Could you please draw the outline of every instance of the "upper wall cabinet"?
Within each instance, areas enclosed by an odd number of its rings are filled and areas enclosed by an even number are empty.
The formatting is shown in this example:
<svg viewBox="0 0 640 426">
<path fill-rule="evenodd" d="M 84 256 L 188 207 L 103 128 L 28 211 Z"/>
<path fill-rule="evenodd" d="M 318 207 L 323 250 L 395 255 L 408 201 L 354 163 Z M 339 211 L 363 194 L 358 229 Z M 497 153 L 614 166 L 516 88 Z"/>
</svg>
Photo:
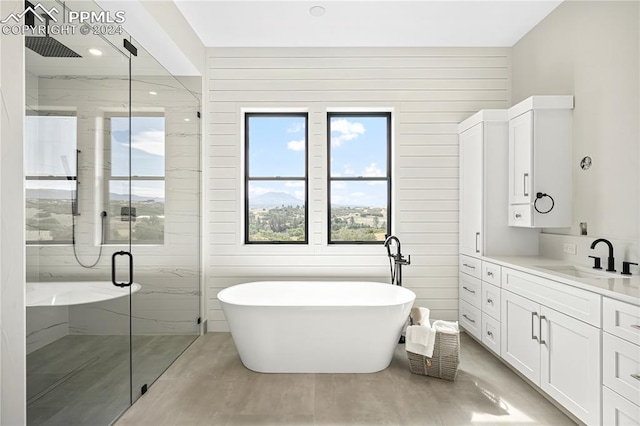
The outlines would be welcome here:
<svg viewBox="0 0 640 426">
<path fill-rule="evenodd" d="M 508 110 L 509 126 L 508 132 L 509 150 L 508 171 L 509 217 L 508 222 L 511 226 L 540 228 L 545 227 L 571 227 L 572 195 L 571 161 L 572 147 L 572 120 L 573 96 L 533 96 L 514 106 Z"/>
<path fill-rule="evenodd" d="M 460 252 L 465 255 L 478 257 L 483 255 L 536 254 L 538 248 L 537 231 L 525 229 L 518 229 L 507 227 L 507 212 L 504 207 L 508 201 L 507 169 L 508 161 L 508 118 L 506 110 L 482 110 L 461 123 L 459 127 L 460 161 L 460 206 L 459 229 Z"/>
</svg>

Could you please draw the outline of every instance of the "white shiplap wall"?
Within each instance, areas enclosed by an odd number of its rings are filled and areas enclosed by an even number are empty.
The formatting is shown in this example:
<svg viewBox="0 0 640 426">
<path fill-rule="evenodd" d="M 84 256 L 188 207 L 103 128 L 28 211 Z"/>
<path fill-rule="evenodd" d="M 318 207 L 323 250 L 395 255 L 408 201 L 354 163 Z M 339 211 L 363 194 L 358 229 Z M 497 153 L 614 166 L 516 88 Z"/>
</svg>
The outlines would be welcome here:
<svg viewBox="0 0 640 426">
<path fill-rule="evenodd" d="M 457 124 L 479 109 L 508 107 L 510 100 L 510 55 L 506 48 L 217 48 L 208 50 L 208 121 L 205 125 L 205 170 L 204 193 L 206 205 L 204 271 L 207 289 L 209 331 L 227 331 L 227 326 L 216 295 L 220 290 L 236 283 L 267 279 L 335 280 L 340 279 L 389 282 L 389 266 L 385 249 L 380 246 L 328 246 L 326 209 L 326 111 L 340 109 L 393 110 L 393 233 L 400 238 L 404 254 L 411 255 L 412 265 L 403 269 L 405 286 L 417 294 L 416 305 L 430 307 L 433 319 L 457 319 L 458 235 L 458 149 Z M 242 109 L 307 108 L 309 112 L 309 246 L 247 246 L 242 244 Z"/>
</svg>

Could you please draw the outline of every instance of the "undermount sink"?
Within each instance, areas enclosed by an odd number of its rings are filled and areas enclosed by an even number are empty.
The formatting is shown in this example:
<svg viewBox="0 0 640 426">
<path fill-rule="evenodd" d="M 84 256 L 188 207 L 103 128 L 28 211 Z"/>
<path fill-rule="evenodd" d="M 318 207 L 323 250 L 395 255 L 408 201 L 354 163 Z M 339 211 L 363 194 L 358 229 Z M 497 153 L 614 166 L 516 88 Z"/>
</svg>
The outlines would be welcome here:
<svg viewBox="0 0 640 426">
<path fill-rule="evenodd" d="M 601 279 L 616 278 L 615 274 L 578 266 L 570 265 L 564 265 L 560 266 L 538 266 L 539 268 L 548 270 L 554 272 L 581 278 L 597 279 Z"/>
</svg>

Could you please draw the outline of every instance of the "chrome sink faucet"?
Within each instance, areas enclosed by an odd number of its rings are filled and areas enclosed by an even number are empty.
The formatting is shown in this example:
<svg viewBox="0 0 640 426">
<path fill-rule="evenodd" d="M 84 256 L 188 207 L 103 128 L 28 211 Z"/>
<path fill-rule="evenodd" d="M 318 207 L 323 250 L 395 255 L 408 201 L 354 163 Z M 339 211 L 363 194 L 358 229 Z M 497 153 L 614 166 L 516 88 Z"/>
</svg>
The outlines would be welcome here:
<svg viewBox="0 0 640 426">
<path fill-rule="evenodd" d="M 612 243 L 606 239 L 601 238 L 594 241 L 591 245 L 591 249 L 594 249 L 599 242 L 603 242 L 608 245 L 608 250 L 609 250 L 607 267 L 606 271 L 611 272 L 615 272 L 615 266 L 614 251 Z M 593 256 L 589 256 L 596 259 L 596 265 L 593 267 L 596 269 L 602 269 L 598 268 L 599 264 L 599 259 Z"/>
</svg>

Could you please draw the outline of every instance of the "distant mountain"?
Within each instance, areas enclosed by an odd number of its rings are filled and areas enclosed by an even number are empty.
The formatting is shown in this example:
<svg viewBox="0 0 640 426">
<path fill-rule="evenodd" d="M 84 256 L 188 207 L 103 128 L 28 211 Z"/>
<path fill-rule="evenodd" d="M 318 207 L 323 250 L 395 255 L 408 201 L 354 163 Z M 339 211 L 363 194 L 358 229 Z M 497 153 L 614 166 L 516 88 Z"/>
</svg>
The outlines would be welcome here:
<svg viewBox="0 0 640 426">
<path fill-rule="evenodd" d="M 26 199 L 47 199 L 72 200 L 74 191 L 55 189 L 26 189 Z M 153 197 L 143 197 L 135 195 L 131 195 L 131 200 L 135 202 L 152 200 L 158 202 L 163 202 L 165 198 Z M 110 199 L 117 201 L 129 201 L 129 196 L 125 194 L 110 193 Z"/>
<path fill-rule="evenodd" d="M 304 205 L 304 201 L 300 200 L 289 194 L 284 192 L 270 192 L 251 198 L 251 205 L 254 207 L 279 207 L 283 205 L 286 206 L 300 206 Z"/>
</svg>

